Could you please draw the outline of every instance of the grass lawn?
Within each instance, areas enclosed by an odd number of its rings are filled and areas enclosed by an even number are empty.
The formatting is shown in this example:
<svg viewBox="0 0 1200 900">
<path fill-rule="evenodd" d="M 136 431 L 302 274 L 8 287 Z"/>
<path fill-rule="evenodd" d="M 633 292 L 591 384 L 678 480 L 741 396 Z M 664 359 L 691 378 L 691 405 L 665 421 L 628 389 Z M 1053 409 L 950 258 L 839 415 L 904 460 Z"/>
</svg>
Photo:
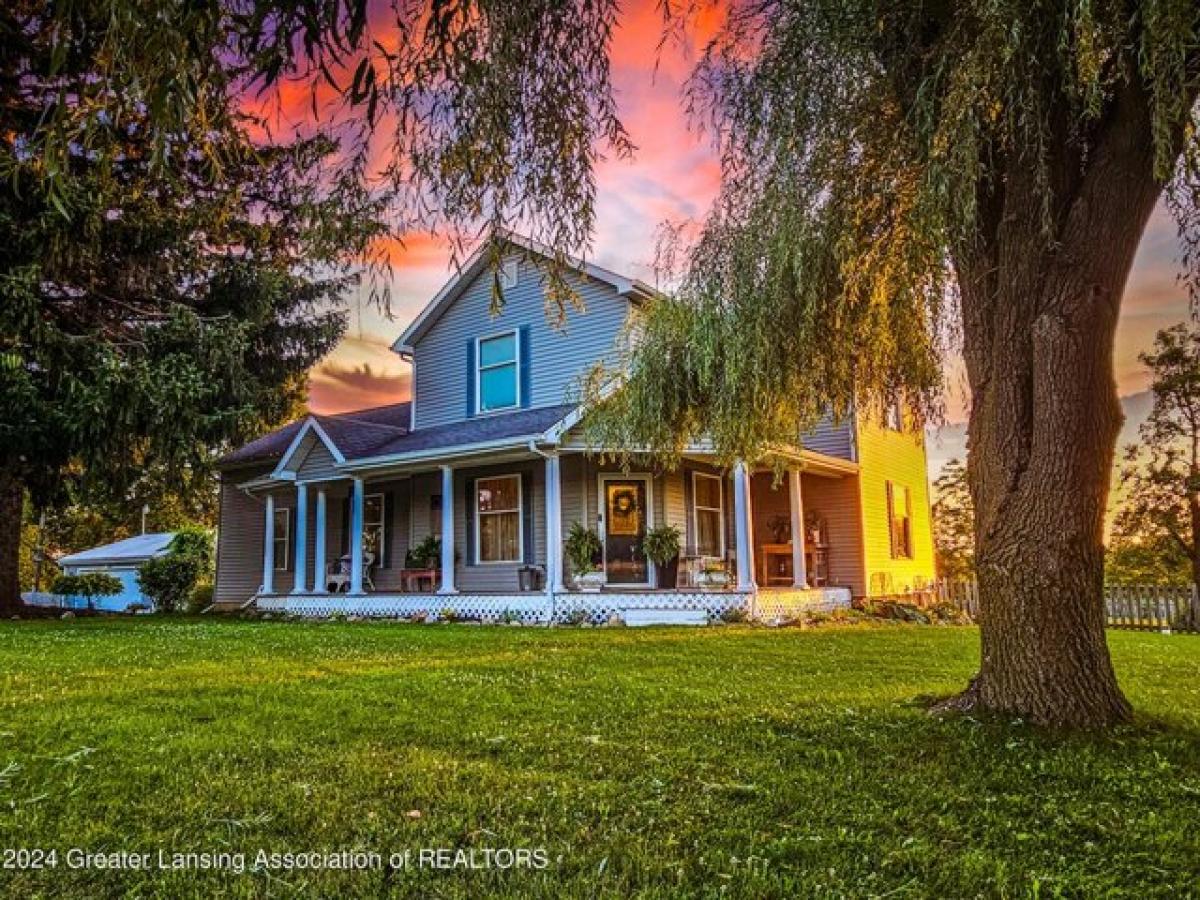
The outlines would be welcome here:
<svg viewBox="0 0 1200 900">
<path fill-rule="evenodd" d="M 144 620 L 0 623 L 0 846 L 57 849 L 57 870 L 0 872 L 12 896 L 413 895 L 446 897 L 728 894 L 740 896 L 1136 896 L 1200 894 L 1200 637 L 1113 632 L 1109 637 L 1122 683 L 1139 711 L 1138 726 L 1104 738 L 1053 738 L 1015 725 L 931 720 L 913 698 L 959 689 L 977 664 L 977 631 L 967 628 L 693 629 L 593 630 Z M 354 872 L 101 871 L 68 869 L 64 855 L 72 847 L 96 851 L 245 851 L 286 851 L 374 850 L 383 855 L 426 847 L 475 848 L 545 848 L 545 869 L 383 869 Z"/>
</svg>

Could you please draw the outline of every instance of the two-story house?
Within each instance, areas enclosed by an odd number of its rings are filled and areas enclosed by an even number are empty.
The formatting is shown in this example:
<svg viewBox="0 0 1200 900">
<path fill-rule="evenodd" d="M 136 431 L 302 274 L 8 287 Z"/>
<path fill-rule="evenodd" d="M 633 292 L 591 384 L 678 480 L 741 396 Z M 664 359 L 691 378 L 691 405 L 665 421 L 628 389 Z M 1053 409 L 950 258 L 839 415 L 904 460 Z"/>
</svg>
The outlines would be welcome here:
<svg viewBox="0 0 1200 900">
<path fill-rule="evenodd" d="M 897 412 L 878 424 L 857 415 L 839 423 L 826 422 L 776 459 L 724 469 L 698 444 L 675 470 L 623 471 L 588 452 L 576 429 L 582 412 L 570 399 L 581 375 L 626 339 L 628 322 L 655 294 L 645 283 L 581 262 L 572 274 L 587 311 L 569 311 L 564 328 L 549 323 L 544 300 L 544 249 L 510 236 L 499 272 L 506 302 L 498 316 L 489 314 L 493 274 L 485 247 L 476 252 L 398 339 L 393 348 L 412 365 L 412 401 L 337 415 L 310 415 L 238 449 L 223 461 L 215 602 L 220 608 L 247 606 L 301 614 L 406 615 L 516 616 L 527 621 L 562 619 L 584 611 L 597 620 L 616 614 L 632 621 L 697 618 L 737 606 L 766 617 L 783 615 L 800 605 L 847 605 L 852 597 L 918 588 L 935 576 L 923 436 Z M 606 582 L 599 593 L 582 591 L 564 560 L 564 537 L 575 523 L 594 530 L 602 546 L 596 560 Z M 640 544 L 648 528 L 674 524 L 683 539 L 675 582 L 664 587 Z M 776 479 L 774 462 L 785 460 L 789 476 Z"/>
</svg>

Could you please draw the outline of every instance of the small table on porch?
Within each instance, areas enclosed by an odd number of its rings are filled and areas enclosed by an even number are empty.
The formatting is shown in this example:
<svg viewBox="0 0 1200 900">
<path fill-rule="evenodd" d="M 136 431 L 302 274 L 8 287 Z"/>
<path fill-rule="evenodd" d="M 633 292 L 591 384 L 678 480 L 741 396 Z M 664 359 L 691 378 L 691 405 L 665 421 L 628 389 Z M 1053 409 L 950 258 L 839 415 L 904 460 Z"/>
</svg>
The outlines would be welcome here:
<svg viewBox="0 0 1200 900">
<path fill-rule="evenodd" d="M 793 581 L 792 564 L 792 543 L 764 543 L 760 548 L 760 569 L 763 583 L 768 586 L 774 584 L 790 585 Z M 771 565 L 772 559 L 786 558 L 786 565 L 778 565 L 773 569 Z"/>
<path fill-rule="evenodd" d="M 422 591 L 422 582 L 428 581 L 428 590 L 432 591 L 436 588 L 439 575 L 439 570 L 435 568 L 406 568 L 401 571 L 403 590 L 410 593 L 417 593 Z"/>
</svg>

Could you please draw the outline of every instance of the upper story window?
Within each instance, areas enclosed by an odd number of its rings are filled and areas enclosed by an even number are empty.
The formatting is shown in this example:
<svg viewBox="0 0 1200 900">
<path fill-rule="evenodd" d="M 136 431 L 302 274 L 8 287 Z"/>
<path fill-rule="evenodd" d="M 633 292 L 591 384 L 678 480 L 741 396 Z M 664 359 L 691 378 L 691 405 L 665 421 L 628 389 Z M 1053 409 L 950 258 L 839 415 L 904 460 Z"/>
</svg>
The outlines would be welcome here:
<svg viewBox="0 0 1200 900">
<path fill-rule="evenodd" d="M 913 559 L 911 495 L 909 489 L 889 481 L 886 482 L 888 519 L 890 530 L 890 549 L 892 559 Z"/>
<path fill-rule="evenodd" d="M 477 359 L 477 411 L 481 413 L 514 408 L 519 405 L 519 344 L 516 330 L 478 340 L 476 347 Z"/>
<path fill-rule="evenodd" d="M 904 417 L 903 404 L 899 399 L 895 399 L 887 403 L 885 410 L 885 424 L 888 429 L 899 431 L 904 431 Z"/>
<path fill-rule="evenodd" d="M 517 286 L 519 278 L 519 270 L 518 261 L 514 259 L 505 260 L 501 265 L 498 274 L 501 288 L 507 290 Z"/>
</svg>

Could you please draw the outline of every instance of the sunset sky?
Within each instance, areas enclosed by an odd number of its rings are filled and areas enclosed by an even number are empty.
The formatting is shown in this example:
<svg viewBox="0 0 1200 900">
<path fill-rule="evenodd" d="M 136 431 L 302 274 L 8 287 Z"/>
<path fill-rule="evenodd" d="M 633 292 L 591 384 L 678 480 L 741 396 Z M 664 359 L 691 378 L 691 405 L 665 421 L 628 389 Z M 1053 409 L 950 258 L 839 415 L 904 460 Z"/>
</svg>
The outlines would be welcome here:
<svg viewBox="0 0 1200 900">
<path fill-rule="evenodd" d="M 661 222 L 700 219 L 716 192 L 720 170 L 707 138 L 691 129 L 683 111 L 680 90 L 695 58 L 694 48 L 670 45 L 657 55 L 662 26 L 654 0 L 628 5 L 615 39 L 613 72 L 622 118 L 638 150 L 631 161 L 606 160 L 598 168 L 598 225 L 591 259 L 603 266 L 649 280 L 656 232 Z M 420 234 L 407 237 L 407 249 L 395 258 L 391 321 L 367 301 L 353 301 L 350 329 L 343 343 L 312 372 L 310 403 L 315 412 L 335 412 L 394 402 L 408 397 L 408 368 L 387 348 L 451 274 L 449 248 Z M 1116 367 L 1119 389 L 1133 418 L 1135 409 L 1143 409 L 1147 376 L 1136 356 L 1151 344 L 1155 331 L 1188 316 L 1186 290 L 1177 280 L 1177 246 L 1174 224 L 1162 208 L 1155 213 L 1143 241 L 1125 296 L 1116 347 Z M 962 454 L 964 401 L 959 367 L 947 360 L 950 379 L 946 404 L 951 425 L 930 441 L 931 465 L 936 468 L 947 457 Z M 1130 422 L 1123 437 L 1128 440 L 1137 422 Z"/>
</svg>

